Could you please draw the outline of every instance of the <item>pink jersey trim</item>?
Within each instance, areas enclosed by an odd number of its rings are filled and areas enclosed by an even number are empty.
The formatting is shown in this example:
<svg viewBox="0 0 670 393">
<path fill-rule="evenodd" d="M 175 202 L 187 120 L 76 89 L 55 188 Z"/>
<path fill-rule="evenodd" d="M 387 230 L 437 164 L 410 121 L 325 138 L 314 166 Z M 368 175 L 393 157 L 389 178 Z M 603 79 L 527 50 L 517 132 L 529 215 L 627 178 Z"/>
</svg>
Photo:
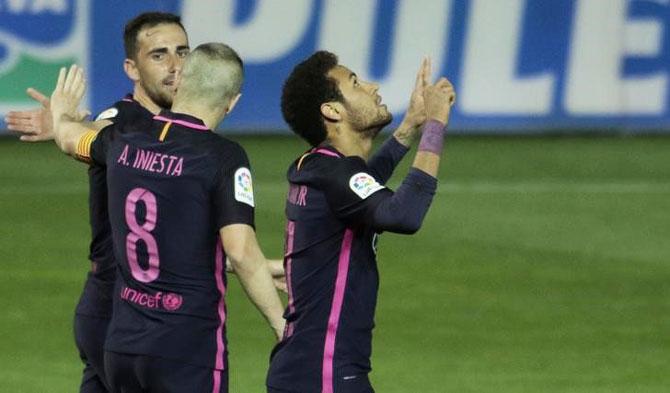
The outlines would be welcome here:
<svg viewBox="0 0 670 393">
<path fill-rule="evenodd" d="M 330 156 L 339 158 L 340 157 L 338 154 L 326 149 L 322 148 L 320 148 L 313 150 L 314 153 L 318 153 Z"/>
<path fill-rule="evenodd" d="M 124 98 L 120 101 L 130 102 L 134 102 L 132 99 Z"/>
<path fill-rule="evenodd" d="M 214 369 L 213 372 L 213 388 L 212 392 L 215 393 L 220 393 L 221 387 L 221 370 Z"/>
<path fill-rule="evenodd" d="M 292 278 L 291 274 L 292 270 L 292 259 L 291 255 L 294 247 L 295 221 L 288 220 L 286 230 L 287 235 L 285 256 L 284 258 L 287 288 L 288 292 L 288 309 L 291 314 L 295 312 L 294 297 L 292 286 Z M 286 328 L 284 338 L 290 337 L 293 333 L 294 327 L 294 323 L 289 323 Z"/>
<path fill-rule="evenodd" d="M 175 123 L 189 128 L 206 131 L 209 131 L 209 128 L 203 125 L 186 121 L 177 119 L 172 119 L 159 115 L 157 115 L 153 117 L 153 119 L 158 120 Z"/>
<path fill-rule="evenodd" d="M 322 393 L 333 393 L 333 376 L 334 372 L 333 365 L 336 337 L 346 287 L 353 237 L 353 231 L 347 228 L 344 234 L 338 262 L 338 267 L 333 298 L 325 341 L 322 372 Z"/>
<path fill-rule="evenodd" d="M 213 373 L 213 378 L 214 382 L 213 387 L 213 392 L 216 393 L 220 392 L 221 382 L 221 375 L 220 370 L 225 369 L 224 355 L 225 345 L 223 339 L 223 329 L 225 325 L 226 318 L 225 303 L 225 298 L 226 288 L 224 282 L 224 254 L 221 242 L 221 240 L 217 240 L 215 260 L 215 274 L 216 284 L 220 294 L 220 297 L 218 305 L 218 311 L 220 322 L 216 332 L 216 340 L 217 348 L 215 362 L 215 367 Z"/>
</svg>

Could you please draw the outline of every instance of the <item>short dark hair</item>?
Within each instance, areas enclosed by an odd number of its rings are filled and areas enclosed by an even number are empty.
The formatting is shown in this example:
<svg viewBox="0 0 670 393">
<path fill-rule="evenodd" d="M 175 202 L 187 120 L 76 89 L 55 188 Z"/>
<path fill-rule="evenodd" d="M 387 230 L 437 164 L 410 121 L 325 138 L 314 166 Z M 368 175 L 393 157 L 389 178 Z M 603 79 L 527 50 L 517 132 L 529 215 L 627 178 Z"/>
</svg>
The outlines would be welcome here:
<svg viewBox="0 0 670 393">
<path fill-rule="evenodd" d="M 126 58 L 135 59 L 137 54 L 137 37 L 140 31 L 146 28 L 150 28 L 160 24 L 177 24 L 182 30 L 186 31 L 183 25 L 182 25 L 180 16 L 174 14 L 161 12 L 145 12 L 132 19 L 125 25 L 124 34 L 124 45 Z"/>
<path fill-rule="evenodd" d="M 284 119 L 295 133 L 303 138 L 313 146 L 317 146 L 325 140 L 327 135 L 325 124 L 320 108 L 323 103 L 334 101 L 344 102 L 343 96 L 336 81 L 328 76 L 328 72 L 338 65 L 338 57 L 332 53 L 325 51 L 318 51 L 295 67 L 285 82 L 282 90 L 281 107 Z"/>
</svg>

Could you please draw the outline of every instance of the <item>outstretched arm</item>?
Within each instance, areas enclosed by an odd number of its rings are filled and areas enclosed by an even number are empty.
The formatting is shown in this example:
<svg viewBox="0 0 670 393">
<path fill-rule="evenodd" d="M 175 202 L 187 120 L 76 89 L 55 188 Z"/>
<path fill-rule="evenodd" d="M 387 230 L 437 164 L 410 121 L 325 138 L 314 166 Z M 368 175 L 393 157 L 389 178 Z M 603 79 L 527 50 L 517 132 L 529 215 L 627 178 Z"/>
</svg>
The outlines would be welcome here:
<svg viewBox="0 0 670 393">
<path fill-rule="evenodd" d="M 36 89 L 28 88 L 26 92 L 31 98 L 39 103 L 41 107 L 29 110 L 21 111 L 11 111 L 6 114 L 5 118 L 5 122 L 9 130 L 19 133 L 21 141 L 34 142 L 52 140 L 53 136 L 49 98 Z"/>
<path fill-rule="evenodd" d="M 388 138 L 369 160 L 368 165 L 371 171 L 375 177 L 380 183 L 385 184 L 391 176 L 397 165 L 402 160 L 412 144 L 421 127 L 426 121 L 425 107 L 423 94 L 426 87 L 430 84 L 431 64 L 430 59 L 424 58 L 418 71 L 416 76 L 415 85 L 411 95 L 409 105 L 407 111 L 403 120 L 392 136 Z"/>
<path fill-rule="evenodd" d="M 49 98 L 35 88 L 28 88 L 26 91 L 27 95 L 40 104 L 40 107 L 23 111 L 11 111 L 6 114 L 5 121 L 8 129 L 20 134 L 20 140 L 26 142 L 36 142 L 53 140 L 54 136 L 53 129 Z M 91 114 L 87 111 L 78 111 L 74 117 L 74 121 L 83 121 Z"/>
<path fill-rule="evenodd" d="M 31 98 L 39 103 L 42 107 L 24 111 L 10 111 L 5 117 L 5 122 L 9 130 L 19 133 L 21 141 L 26 142 L 38 142 L 54 140 L 55 138 L 51 100 L 40 91 L 31 87 L 25 91 Z M 91 113 L 86 110 L 79 110 L 75 106 L 70 113 L 66 114 L 64 121 L 68 123 L 79 123 L 84 129 L 89 130 L 99 131 L 111 124 L 110 120 L 84 121 Z M 85 84 L 84 74 L 82 69 L 81 74 L 81 81 Z M 71 96 L 66 98 L 61 94 L 60 98 L 70 100 L 75 99 Z M 81 101 L 80 97 L 77 101 Z"/>
<path fill-rule="evenodd" d="M 221 227 L 220 234 L 225 252 L 238 278 L 249 298 L 266 319 L 275 333 L 278 340 L 283 334 L 285 323 L 283 316 L 283 306 L 275 289 L 271 273 L 265 258 L 258 244 L 254 230 L 251 226 L 244 224 L 232 224 Z"/>
<path fill-rule="evenodd" d="M 429 207 L 437 186 L 437 174 L 443 145 L 444 131 L 449 119 L 451 108 L 455 101 L 455 92 L 453 87 L 447 79 L 441 78 L 435 85 L 427 86 L 424 92 L 424 97 L 426 104 L 426 113 L 429 120 L 424 123 L 421 141 L 411 169 L 396 193 L 380 202 L 376 207 L 372 215 L 372 224 L 376 229 L 404 233 L 415 233 L 421 225 Z"/>
<path fill-rule="evenodd" d="M 56 86 L 51 96 L 50 103 L 51 120 L 55 142 L 62 151 L 69 155 L 76 156 L 78 144 L 83 135 L 91 131 L 98 131 L 111 122 L 82 123 L 77 120 L 78 107 L 86 89 L 86 82 L 84 76 L 83 69 L 76 65 L 72 65 L 69 70 L 61 67 Z"/>
</svg>

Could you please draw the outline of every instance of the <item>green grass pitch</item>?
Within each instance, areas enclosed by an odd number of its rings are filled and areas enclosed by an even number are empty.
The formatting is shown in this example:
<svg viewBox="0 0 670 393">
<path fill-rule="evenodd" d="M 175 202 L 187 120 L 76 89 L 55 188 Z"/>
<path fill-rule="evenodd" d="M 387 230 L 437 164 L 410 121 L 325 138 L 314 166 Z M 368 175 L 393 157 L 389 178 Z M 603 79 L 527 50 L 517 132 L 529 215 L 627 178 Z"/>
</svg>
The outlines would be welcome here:
<svg viewBox="0 0 670 393">
<path fill-rule="evenodd" d="M 509 392 L 632 393 L 667 392 L 670 387 L 670 137 L 610 137 L 478 138 L 454 137 L 448 140 L 440 177 L 440 188 L 422 229 L 413 237 L 383 234 L 378 247 L 381 282 L 373 351 L 372 381 L 379 393 Z M 0 392 L 77 392 L 81 369 L 72 338 L 73 313 L 88 266 L 86 258 L 89 238 L 85 167 L 61 155 L 52 144 L 26 145 L 8 137 L 0 140 Z M 278 258 L 282 253 L 286 166 L 306 147 L 294 138 L 278 137 L 234 137 L 248 150 L 254 172 L 259 240 L 268 256 Z M 231 393 L 262 392 L 272 341 L 271 332 L 243 294 L 236 280 L 230 277 L 229 306 Z M 413 152 L 389 183 L 397 187 Z"/>
</svg>

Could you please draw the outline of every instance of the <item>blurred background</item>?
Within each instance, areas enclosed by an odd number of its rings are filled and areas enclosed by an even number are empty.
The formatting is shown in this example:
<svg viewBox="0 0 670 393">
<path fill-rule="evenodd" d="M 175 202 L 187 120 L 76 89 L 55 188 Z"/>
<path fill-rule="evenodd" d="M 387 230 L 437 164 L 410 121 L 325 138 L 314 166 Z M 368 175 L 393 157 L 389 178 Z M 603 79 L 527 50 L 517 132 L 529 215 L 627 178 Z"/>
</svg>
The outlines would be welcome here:
<svg viewBox="0 0 670 393">
<path fill-rule="evenodd" d="M 396 116 L 390 130 L 401 121 L 422 56 L 432 56 L 435 77 L 445 75 L 455 84 L 459 99 L 450 121 L 438 192 L 421 232 L 412 237 L 383 234 L 378 247 L 381 282 L 371 377 L 378 392 L 668 392 L 670 385 L 670 121 L 669 105 L 670 37 L 670 0 L 216 0 L 178 1 L 0 0 L 0 116 L 9 110 L 35 108 L 24 89 L 31 86 L 50 94 L 59 67 L 75 62 L 85 67 L 89 84 L 85 105 L 96 114 L 133 89 L 123 72 L 122 26 L 141 11 L 158 10 L 181 14 L 193 47 L 207 41 L 223 41 L 237 49 L 245 61 L 246 77 L 242 100 L 219 131 L 240 142 L 250 155 L 255 183 L 258 235 L 267 256 L 282 256 L 286 167 L 308 147 L 290 134 L 280 115 L 279 100 L 283 80 L 294 65 L 317 49 L 329 49 L 363 78 L 378 82 L 383 99 Z M 88 266 L 87 178 L 84 166 L 65 157 L 50 143 L 24 144 L 0 124 L 0 392 L 72 392 L 78 388 L 81 369 L 72 337 L 71 319 Z M 231 392 L 262 392 L 272 336 L 233 278 L 228 296 L 231 379 Z M 408 169 L 405 162 L 388 185 L 396 187 Z"/>
<path fill-rule="evenodd" d="M 158 1 L 8 0 L 0 2 L 0 114 L 10 109 L 33 106 L 24 92 L 27 85 L 50 91 L 59 67 L 75 62 L 85 67 L 90 85 L 87 105 L 95 114 L 132 89 L 122 69 L 123 58 L 122 33 L 125 22 L 144 10 L 160 10 L 181 14 L 193 48 L 206 41 L 224 41 L 238 50 L 247 64 L 243 103 L 226 123 L 226 128 L 256 133 L 285 132 L 278 105 L 282 82 L 292 67 L 317 49 L 331 50 L 362 77 L 377 82 L 387 105 L 398 116 L 404 111 L 422 55 L 432 56 L 435 75 L 447 75 L 459 90 L 459 104 L 452 118 L 453 130 L 460 133 L 542 133 L 551 130 L 586 131 L 615 130 L 630 133 L 666 131 L 670 125 L 668 106 L 670 57 L 667 22 L 670 17 L 666 0 L 549 1 L 531 0 L 385 0 L 293 0 L 277 2 L 256 0 Z"/>
</svg>

